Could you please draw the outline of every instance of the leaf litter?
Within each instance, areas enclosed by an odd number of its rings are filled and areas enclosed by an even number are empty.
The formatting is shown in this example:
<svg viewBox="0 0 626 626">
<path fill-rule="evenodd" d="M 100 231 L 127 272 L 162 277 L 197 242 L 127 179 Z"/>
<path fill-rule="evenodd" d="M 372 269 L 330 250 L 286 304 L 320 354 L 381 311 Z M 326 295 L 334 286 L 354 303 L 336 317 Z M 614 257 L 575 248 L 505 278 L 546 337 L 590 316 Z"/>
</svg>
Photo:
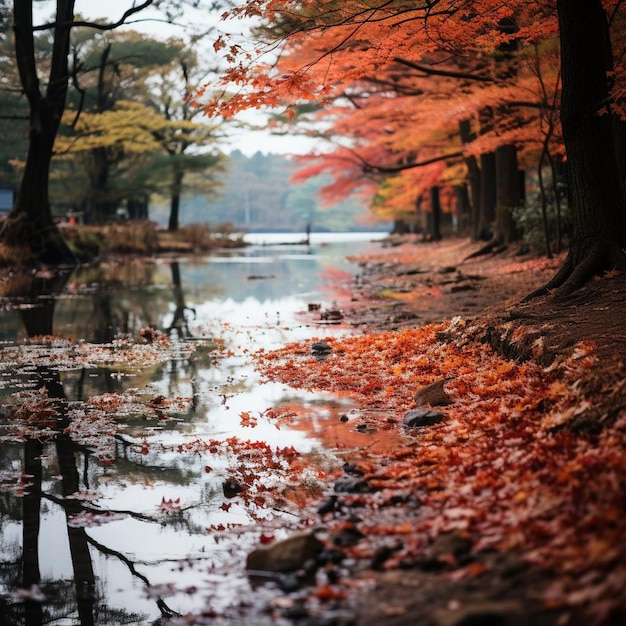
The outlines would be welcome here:
<svg viewBox="0 0 626 626">
<path fill-rule="evenodd" d="M 500 323 L 495 331 L 490 317 L 456 318 L 445 322 L 346 337 L 318 337 L 331 348 L 323 360 L 315 357 L 310 342 L 294 342 L 271 352 L 259 351 L 255 357 L 263 378 L 296 387 L 350 397 L 362 419 L 339 419 L 315 432 L 330 432 L 324 442 L 338 451 L 346 462 L 346 475 L 358 476 L 346 490 L 335 485 L 335 491 L 320 509 L 327 533 L 341 546 L 348 523 L 357 539 L 341 551 L 359 563 L 365 580 L 372 570 L 399 571 L 433 568 L 448 581 L 483 577 L 486 585 L 494 554 L 516 554 L 524 566 L 542 573 L 542 584 L 532 592 L 544 610 L 562 611 L 552 619 L 585 623 L 617 623 L 626 612 L 626 384 L 622 369 L 599 352 L 594 341 L 584 338 L 568 348 L 549 355 L 543 335 L 552 327 Z M 440 380 L 451 403 L 442 408 L 445 418 L 438 423 L 414 429 L 406 428 L 402 417 L 415 406 L 416 391 Z M 518 359 L 506 358 L 492 348 L 494 331 L 509 346 L 528 346 Z M 458 553 L 447 549 L 430 559 L 429 552 L 448 537 L 466 540 L 469 547 Z M 355 433 L 367 411 L 367 437 L 355 443 Z M 382 606 L 388 587 L 384 587 L 377 599 Z M 522 263 L 514 263 L 508 271 L 521 272 Z M 350 577 L 342 583 L 347 587 L 359 586 Z"/>
</svg>

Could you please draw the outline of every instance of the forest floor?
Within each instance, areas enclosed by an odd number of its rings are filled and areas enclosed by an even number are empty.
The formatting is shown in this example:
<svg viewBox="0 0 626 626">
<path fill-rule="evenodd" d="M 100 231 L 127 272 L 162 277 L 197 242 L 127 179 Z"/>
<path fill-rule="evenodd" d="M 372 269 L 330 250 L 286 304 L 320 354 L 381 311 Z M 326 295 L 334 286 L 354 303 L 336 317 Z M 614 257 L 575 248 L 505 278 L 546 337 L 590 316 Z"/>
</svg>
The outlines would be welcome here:
<svg viewBox="0 0 626 626">
<path fill-rule="evenodd" d="M 624 624 L 626 615 L 626 277 L 608 273 L 561 301 L 545 296 L 523 303 L 522 298 L 548 281 L 563 261 L 563 255 L 549 259 L 517 254 L 515 249 L 469 258 L 481 246 L 463 239 L 428 244 L 410 237 L 390 239 L 377 253 L 356 260 L 362 269 L 353 291 L 336 302 L 345 322 L 363 334 L 348 340 L 328 340 L 329 358 L 294 360 L 307 354 L 295 344 L 264 360 L 261 370 L 270 378 L 334 391 L 356 387 L 352 395 L 361 406 L 357 421 L 342 415 L 347 427 L 372 441 L 356 449 L 348 441 L 343 475 L 335 482 L 335 493 L 317 509 L 333 545 L 343 554 L 341 567 L 326 563 L 327 583 L 318 588 L 314 597 L 327 608 L 307 623 L 357 624 L 361 626 L 515 626 Z M 408 426 L 408 408 L 419 409 L 414 427 Z"/>
<path fill-rule="evenodd" d="M 602 409 L 579 417 L 577 431 L 595 430 L 603 416 L 621 413 L 623 430 L 626 405 L 626 388 L 622 383 L 626 375 L 626 280 L 624 275 L 595 280 L 565 300 L 557 302 L 548 296 L 521 303 L 523 297 L 548 282 L 563 261 L 564 254 L 553 259 L 518 256 L 515 249 L 467 258 L 481 246 L 462 240 L 432 244 L 407 241 L 386 250 L 380 257 L 363 260 L 363 300 L 347 312 L 349 319 L 373 330 L 390 330 L 458 317 L 473 317 L 475 325 L 494 349 L 509 359 L 533 359 L 532 346 L 539 336 L 543 338 L 543 351 L 534 358 L 546 367 L 559 358 L 566 358 L 580 342 L 592 341 L 597 359 L 587 382 L 589 394 Z M 489 564 L 478 576 L 446 576 L 445 567 L 431 562 L 417 573 L 395 568 L 375 576 L 375 585 L 361 598 L 358 622 L 362 626 L 383 624 L 403 626 L 416 623 L 446 626 L 544 624 L 591 623 L 623 623 L 626 616 L 625 536 L 621 533 L 618 555 L 599 573 L 586 572 L 589 580 L 570 600 L 550 602 L 542 592 L 559 577 L 551 570 L 526 565 L 523 550 L 482 555 Z M 598 579 L 608 579 L 618 571 L 617 602 L 610 609 L 604 602 L 594 607 Z M 626 466 L 622 465 L 616 495 L 621 497 L 622 512 L 626 494 Z M 615 396 L 606 392 L 608 380 L 618 381 L 622 392 Z M 516 328 L 525 328 L 525 339 L 517 344 L 510 340 Z M 445 539 L 433 552 L 450 550 Z M 583 487 L 593 491 L 592 483 Z M 590 546 L 578 545 L 583 551 Z"/>
</svg>

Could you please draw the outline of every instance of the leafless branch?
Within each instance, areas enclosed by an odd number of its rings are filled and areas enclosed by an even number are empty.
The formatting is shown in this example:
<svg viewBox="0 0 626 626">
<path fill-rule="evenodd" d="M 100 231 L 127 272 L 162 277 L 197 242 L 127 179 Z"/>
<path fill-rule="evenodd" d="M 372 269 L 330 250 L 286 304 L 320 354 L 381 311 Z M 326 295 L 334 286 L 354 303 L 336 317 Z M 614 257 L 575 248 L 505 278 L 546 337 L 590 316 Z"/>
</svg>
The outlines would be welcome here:
<svg viewBox="0 0 626 626">
<path fill-rule="evenodd" d="M 434 75 L 446 77 L 455 78 L 485 82 L 494 82 L 491 77 L 466 72 L 462 72 L 450 70 L 436 69 L 432 67 L 419 64 L 409 60 L 398 57 L 394 57 L 394 61 L 402 65 L 429 75 Z"/>
</svg>

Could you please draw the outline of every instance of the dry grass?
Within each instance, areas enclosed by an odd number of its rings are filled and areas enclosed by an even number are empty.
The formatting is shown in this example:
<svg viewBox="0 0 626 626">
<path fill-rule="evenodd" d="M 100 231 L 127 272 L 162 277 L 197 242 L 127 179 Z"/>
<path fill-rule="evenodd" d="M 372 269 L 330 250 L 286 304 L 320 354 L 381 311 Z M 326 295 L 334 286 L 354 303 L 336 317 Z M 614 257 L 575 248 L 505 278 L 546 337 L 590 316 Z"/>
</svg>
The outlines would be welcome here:
<svg viewBox="0 0 626 626">
<path fill-rule="evenodd" d="M 36 260 L 31 250 L 25 247 L 9 246 L 3 243 L 0 243 L 0 267 L 2 267 L 33 266 Z"/>
<path fill-rule="evenodd" d="M 81 225 L 64 229 L 63 235 L 79 258 L 93 258 L 103 254 L 151 255 L 165 252 L 170 253 L 189 254 L 227 247 L 240 247 L 244 244 L 241 239 L 233 236 L 232 228 L 220 226 L 213 228 L 205 224 L 185 225 L 175 232 L 170 232 L 159 229 L 155 222 L 135 220 L 101 226 L 89 226 Z"/>
</svg>

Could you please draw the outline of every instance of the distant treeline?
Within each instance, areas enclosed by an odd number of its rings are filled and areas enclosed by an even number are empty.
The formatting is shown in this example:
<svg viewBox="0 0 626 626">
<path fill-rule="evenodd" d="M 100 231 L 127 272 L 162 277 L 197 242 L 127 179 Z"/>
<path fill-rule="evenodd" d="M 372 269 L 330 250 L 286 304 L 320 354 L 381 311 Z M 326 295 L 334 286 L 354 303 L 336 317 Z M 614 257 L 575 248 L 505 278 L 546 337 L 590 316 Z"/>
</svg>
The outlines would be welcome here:
<svg viewBox="0 0 626 626">
<path fill-rule="evenodd" d="M 296 161 L 284 155 L 256 153 L 250 157 L 237 150 L 230 154 L 223 173 L 214 174 L 217 184 L 211 194 L 184 195 L 181 201 L 180 224 L 207 223 L 215 225 L 228 223 L 233 225 L 235 229 L 249 232 L 278 231 L 292 232 L 305 231 L 308 225 L 315 231 L 342 231 L 372 229 L 387 230 L 388 224 L 372 223 L 367 205 L 358 199 L 342 202 L 329 207 L 322 206 L 317 196 L 318 190 L 329 181 L 322 176 L 302 184 L 290 184 L 290 179 L 300 166 Z M 162 224 L 166 224 L 170 205 L 164 201 L 154 203 L 150 211 L 150 218 Z"/>
</svg>

